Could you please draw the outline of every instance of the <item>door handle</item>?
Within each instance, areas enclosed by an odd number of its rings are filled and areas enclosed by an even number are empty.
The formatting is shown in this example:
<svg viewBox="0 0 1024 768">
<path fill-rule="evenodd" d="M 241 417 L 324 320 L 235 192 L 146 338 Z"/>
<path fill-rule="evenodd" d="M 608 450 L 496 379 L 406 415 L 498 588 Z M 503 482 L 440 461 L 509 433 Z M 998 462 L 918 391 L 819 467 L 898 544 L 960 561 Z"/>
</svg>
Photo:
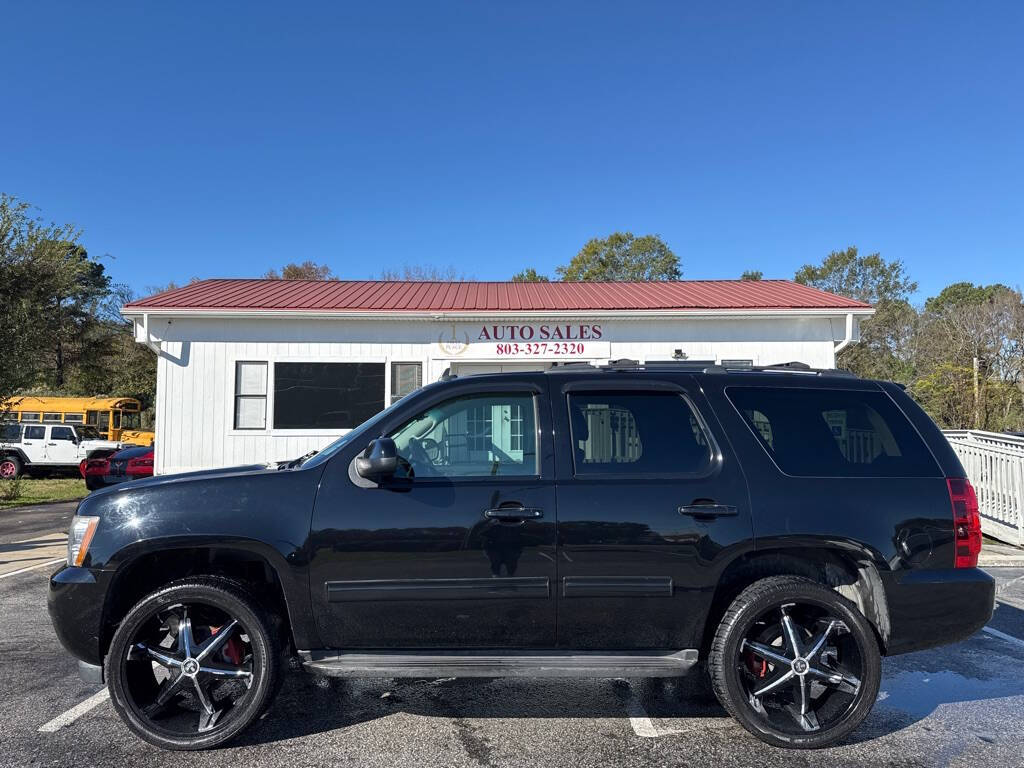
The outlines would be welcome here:
<svg viewBox="0 0 1024 768">
<path fill-rule="evenodd" d="M 708 518 L 730 516 L 734 516 L 738 514 L 738 509 L 735 505 L 715 504 L 697 504 L 683 505 L 678 508 L 680 514 L 691 516 L 695 518 Z"/>
<path fill-rule="evenodd" d="M 50 442 L 46 444 L 49 446 L 57 446 L 57 443 L 55 442 Z"/>
<path fill-rule="evenodd" d="M 521 521 L 529 519 L 538 519 L 543 517 L 543 510 L 538 508 L 532 508 L 519 505 L 486 509 L 483 514 L 486 518 L 502 520 L 517 520 Z"/>
</svg>

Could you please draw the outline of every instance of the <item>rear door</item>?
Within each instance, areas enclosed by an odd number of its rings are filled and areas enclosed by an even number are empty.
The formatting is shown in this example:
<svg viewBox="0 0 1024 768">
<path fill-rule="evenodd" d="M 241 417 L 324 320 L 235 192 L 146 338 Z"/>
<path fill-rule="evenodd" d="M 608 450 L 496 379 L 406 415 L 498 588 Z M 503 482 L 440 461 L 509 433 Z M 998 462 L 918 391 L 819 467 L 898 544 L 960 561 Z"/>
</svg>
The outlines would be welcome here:
<svg viewBox="0 0 1024 768">
<path fill-rule="evenodd" d="M 598 650 L 660 649 L 675 650 L 698 647 L 705 614 L 724 566 L 735 554 L 753 545 L 747 485 L 726 439 L 692 376 L 677 375 L 666 381 L 640 377 L 618 382 L 606 375 L 574 381 L 552 380 L 558 486 L 558 642 L 561 647 Z"/>
</svg>

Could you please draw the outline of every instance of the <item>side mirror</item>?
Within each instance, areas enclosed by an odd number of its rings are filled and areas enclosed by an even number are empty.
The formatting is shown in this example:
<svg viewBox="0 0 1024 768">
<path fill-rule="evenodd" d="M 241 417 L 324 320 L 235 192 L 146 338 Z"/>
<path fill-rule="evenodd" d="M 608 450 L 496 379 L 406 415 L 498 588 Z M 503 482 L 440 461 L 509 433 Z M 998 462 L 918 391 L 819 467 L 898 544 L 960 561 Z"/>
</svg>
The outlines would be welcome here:
<svg viewBox="0 0 1024 768">
<path fill-rule="evenodd" d="M 391 438 L 381 437 L 370 442 L 366 449 L 355 459 L 355 468 L 358 475 L 365 479 L 377 482 L 390 478 L 395 474 L 398 466 L 398 457 L 396 445 Z"/>
</svg>

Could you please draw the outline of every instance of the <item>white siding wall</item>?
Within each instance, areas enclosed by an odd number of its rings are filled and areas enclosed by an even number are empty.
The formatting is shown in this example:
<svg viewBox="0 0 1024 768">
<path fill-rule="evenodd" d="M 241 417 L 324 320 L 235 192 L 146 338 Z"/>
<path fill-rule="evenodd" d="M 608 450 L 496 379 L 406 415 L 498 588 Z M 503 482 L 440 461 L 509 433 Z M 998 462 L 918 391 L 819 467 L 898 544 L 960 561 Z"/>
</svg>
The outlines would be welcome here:
<svg viewBox="0 0 1024 768">
<path fill-rule="evenodd" d="M 314 360 L 324 362 L 422 362 L 424 383 L 434 380 L 454 361 L 471 362 L 474 357 L 445 355 L 437 342 L 440 334 L 450 334 L 451 324 L 418 320 L 270 319 L 173 319 L 150 317 L 150 334 L 161 341 L 163 351 L 158 363 L 156 418 L 156 470 L 159 474 L 292 458 L 324 446 L 345 430 L 273 430 L 272 425 L 273 393 L 268 391 L 268 429 L 263 431 L 233 430 L 235 361 L 268 361 L 271 377 L 274 361 Z M 842 338 L 843 317 L 796 317 L 788 318 L 686 319 L 618 319 L 584 318 L 580 321 L 601 323 L 609 358 L 670 359 L 677 348 L 693 359 L 750 359 L 757 365 L 799 360 L 815 367 L 834 367 L 834 343 Z M 459 323 L 460 328 L 483 323 Z M 388 364 L 386 386 L 390 385 L 390 368 Z M 142 339 L 141 327 L 137 327 L 137 338 Z"/>
</svg>

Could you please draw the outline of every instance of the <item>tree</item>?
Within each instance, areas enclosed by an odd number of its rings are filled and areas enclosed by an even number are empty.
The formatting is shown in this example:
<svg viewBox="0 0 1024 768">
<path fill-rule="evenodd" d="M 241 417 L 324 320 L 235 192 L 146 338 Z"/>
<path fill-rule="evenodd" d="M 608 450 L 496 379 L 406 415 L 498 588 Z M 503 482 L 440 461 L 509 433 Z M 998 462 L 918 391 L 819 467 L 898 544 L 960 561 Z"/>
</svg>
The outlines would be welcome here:
<svg viewBox="0 0 1024 768">
<path fill-rule="evenodd" d="M 433 282 L 450 282 L 463 281 L 469 279 L 465 274 L 458 271 L 454 266 L 440 267 L 432 265 L 413 265 L 405 264 L 400 270 L 386 269 L 382 271 L 379 279 L 385 281 L 410 281 Z"/>
<path fill-rule="evenodd" d="M 310 260 L 306 260 L 300 264 L 294 263 L 288 263 L 281 270 L 280 275 L 274 268 L 264 273 L 264 279 L 303 280 L 337 280 L 336 276 L 332 274 L 330 266 L 318 264 Z"/>
<path fill-rule="evenodd" d="M 759 270 L 747 270 L 742 273 L 740 280 L 743 281 L 761 281 L 763 278 L 763 272 Z"/>
<path fill-rule="evenodd" d="M 907 276 L 903 262 L 899 260 L 887 261 L 876 253 L 861 257 L 856 246 L 852 246 L 843 251 L 832 251 L 819 266 L 805 265 L 794 276 L 794 281 L 843 296 L 872 304 L 887 300 L 906 300 L 917 288 L 917 284 Z"/>
<path fill-rule="evenodd" d="M 49 224 L 31 216 L 31 206 L 11 196 L 0 194 L 0 300 L 0 405 L 18 390 L 41 382 L 40 377 L 48 368 L 62 384 L 65 374 L 64 351 L 69 339 L 81 332 L 84 314 L 89 305 L 106 286 L 102 266 L 90 261 L 78 242 L 80 234 L 72 225 Z M 43 354 L 47 350 L 53 350 L 53 358 Z"/>
<path fill-rule="evenodd" d="M 629 232 L 616 232 L 603 239 L 590 239 L 568 265 L 558 267 L 556 271 L 561 279 L 567 281 L 637 281 L 678 280 L 682 277 L 679 259 L 658 235 L 646 235 L 638 237 Z"/>
<path fill-rule="evenodd" d="M 534 268 L 528 268 L 519 272 L 512 276 L 512 282 L 549 282 L 549 278 L 547 276 L 539 274 Z"/>
</svg>

